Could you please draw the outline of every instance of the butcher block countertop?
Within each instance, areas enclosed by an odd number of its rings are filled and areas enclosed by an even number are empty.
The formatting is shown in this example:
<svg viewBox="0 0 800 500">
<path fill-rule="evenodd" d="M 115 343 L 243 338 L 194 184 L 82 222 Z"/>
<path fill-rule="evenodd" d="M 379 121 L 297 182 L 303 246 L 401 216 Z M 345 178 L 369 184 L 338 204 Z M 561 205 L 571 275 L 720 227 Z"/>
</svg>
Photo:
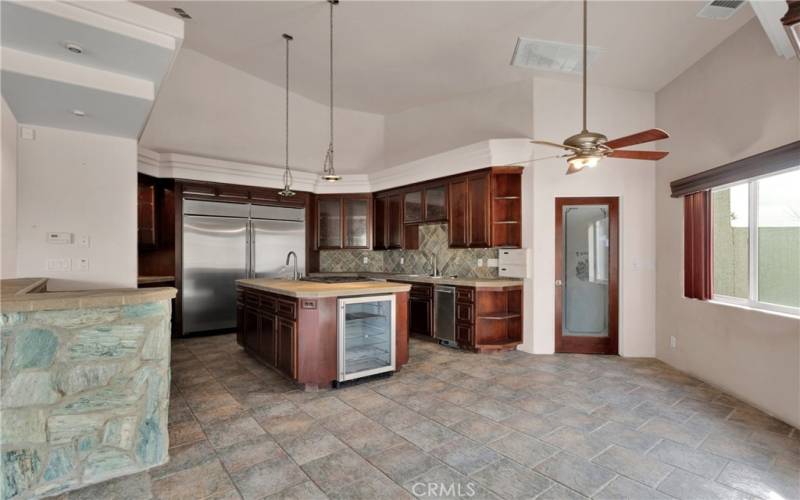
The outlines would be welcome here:
<svg viewBox="0 0 800 500">
<path fill-rule="evenodd" d="M 303 298 L 342 297 L 408 292 L 411 286 L 409 284 L 378 281 L 369 281 L 345 283 L 324 283 L 296 280 L 270 279 L 263 278 L 261 279 L 245 279 L 237 280 L 237 284 L 241 286 L 292 297 Z"/>
<path fill-rule="evenodd" d="M 0 312 L 7 313 L 48 310 L 81 309 L 138 304 L 172 299 L 176 296 L 177 290 L 170 287 L 139 289 L 128 288 L 83 290 L 77 291 L 46 291 L 47 285 L 47 278 L 19 278 L 0 280 Z"/>
</svg>

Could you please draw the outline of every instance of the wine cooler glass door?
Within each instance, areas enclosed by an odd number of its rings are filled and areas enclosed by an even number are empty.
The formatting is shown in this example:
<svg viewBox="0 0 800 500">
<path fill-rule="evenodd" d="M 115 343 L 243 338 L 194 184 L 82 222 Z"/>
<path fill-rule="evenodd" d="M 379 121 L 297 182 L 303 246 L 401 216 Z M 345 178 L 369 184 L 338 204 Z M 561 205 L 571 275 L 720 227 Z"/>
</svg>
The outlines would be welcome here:
<svg viewBox="0 0 800 500">
<path fill-rule="evenodd" d="M 339 345 L 338 362 L 338 381 L 344 381 L 395 370 L 395 295 L 384 296 L 360 297 L 339 299 L 338 341 Z"/>
</svg>

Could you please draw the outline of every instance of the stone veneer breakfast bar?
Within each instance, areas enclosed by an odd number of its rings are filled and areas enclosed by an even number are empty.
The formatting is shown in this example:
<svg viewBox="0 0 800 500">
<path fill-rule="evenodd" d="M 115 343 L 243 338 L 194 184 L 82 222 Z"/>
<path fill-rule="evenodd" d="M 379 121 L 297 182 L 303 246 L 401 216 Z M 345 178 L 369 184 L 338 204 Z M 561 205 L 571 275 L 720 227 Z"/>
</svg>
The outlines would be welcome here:
<svg viewBox="0 0 800 500">
<path fill-rule="evenodd" d="M 0 365 L 2 378 L 0 437 L 2 444 L 2 498 L 29 498 L 55 494 L 112 478 L 137 472 L 165 463 L 168 459 L 167 413 L 170 375 L 171 300 L 177 292 L 174 288 L 124 289 L 66 292 L 46 292 L 46 279 L 2 280 Z"/>
</svg>

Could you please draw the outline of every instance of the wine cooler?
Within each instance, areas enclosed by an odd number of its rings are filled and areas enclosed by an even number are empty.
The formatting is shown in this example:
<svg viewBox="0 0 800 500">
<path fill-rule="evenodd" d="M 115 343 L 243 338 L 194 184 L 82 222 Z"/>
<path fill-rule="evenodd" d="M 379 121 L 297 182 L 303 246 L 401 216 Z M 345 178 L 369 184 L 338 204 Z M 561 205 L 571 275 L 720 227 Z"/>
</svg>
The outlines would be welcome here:
<svg viewBox="0 0 800 500">
<path fill-rule="evenodd" d="M 338 376 L 337 380 L 341 382 L 395 370 L 395 313 L 395 295 L 390 295 L 343 298 L 338 300 Z"/>
</svg>

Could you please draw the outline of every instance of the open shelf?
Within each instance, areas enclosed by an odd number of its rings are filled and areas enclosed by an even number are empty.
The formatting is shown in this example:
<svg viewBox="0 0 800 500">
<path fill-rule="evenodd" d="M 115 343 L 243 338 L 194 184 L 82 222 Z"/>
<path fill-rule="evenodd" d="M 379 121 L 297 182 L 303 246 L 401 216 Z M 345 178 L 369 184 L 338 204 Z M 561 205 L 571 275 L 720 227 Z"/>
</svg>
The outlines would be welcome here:
<svg viewBox="0 0 800 500">
<path fill-rule="evenodd" d="M 516 312 L 498 311 L 498 312 L 482 314 L 478 316 L 478 319 L 487 320 L 505 320 L 510 319 L 517 318 L 521 317 L 521 314 Z"/>
</svg>

